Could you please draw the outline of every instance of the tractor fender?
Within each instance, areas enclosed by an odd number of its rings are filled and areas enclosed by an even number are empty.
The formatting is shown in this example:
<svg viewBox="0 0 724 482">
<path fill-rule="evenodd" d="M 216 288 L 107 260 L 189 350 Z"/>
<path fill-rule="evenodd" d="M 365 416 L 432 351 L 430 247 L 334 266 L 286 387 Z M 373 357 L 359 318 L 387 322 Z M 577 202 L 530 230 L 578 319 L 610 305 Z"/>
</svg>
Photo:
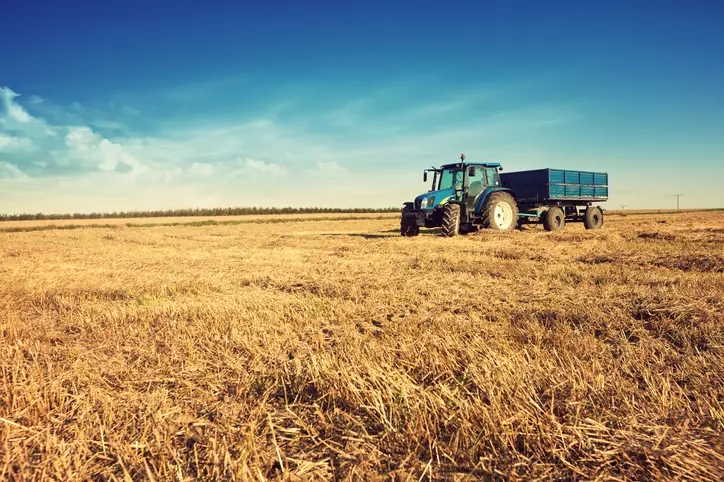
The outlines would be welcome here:
<svg viewBox="0 0 724 482">
<path fill-rule="evenodd" d="M 488 187 L 480 194 L 477 201 L 475 205 L 475 211 L 476 215 L 482 212 L 483 207 L 484 207 L 487 200 L 490 195 L 496 192 L 505 192 L 510 193 L 513 198 L 516 199 L 516 197 L 514 193 L 511 189 L 502 187 Z"/>
</svg>

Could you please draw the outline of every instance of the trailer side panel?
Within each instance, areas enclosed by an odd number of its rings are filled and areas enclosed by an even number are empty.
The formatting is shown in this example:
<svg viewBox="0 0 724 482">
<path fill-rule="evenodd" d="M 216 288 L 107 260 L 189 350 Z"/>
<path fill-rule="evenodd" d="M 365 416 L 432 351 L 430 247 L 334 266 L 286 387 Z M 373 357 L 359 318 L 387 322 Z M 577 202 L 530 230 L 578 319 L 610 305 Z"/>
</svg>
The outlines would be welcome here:
<svg viewBox="0 0 724 482">
<path fill-rule="evenodd" d="M 518 203 L 543 203 L 559 201 L 603 202 L 608 199 L 608 173 L 555 169 L 547 168 L 543 169 L 505 173 L 501 173 L 501 184 L 514 192 Z"/>
</svg>

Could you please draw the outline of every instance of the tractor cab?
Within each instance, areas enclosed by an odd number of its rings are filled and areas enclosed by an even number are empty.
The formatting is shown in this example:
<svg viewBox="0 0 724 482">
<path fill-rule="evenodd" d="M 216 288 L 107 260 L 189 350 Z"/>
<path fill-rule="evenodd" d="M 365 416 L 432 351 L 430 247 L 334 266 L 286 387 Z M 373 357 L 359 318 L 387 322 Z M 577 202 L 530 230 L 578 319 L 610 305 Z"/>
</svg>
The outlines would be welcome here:
<svg viewBox="0 0 724 482">
<path fill-rule="evenodd" d="M 502 168 L 499 163 L 466 163 L 464 153 L 458 162 L 423 170 L 423 181 L 427 183 L 432 173 L 432 183 L 428 191 L 415 197 L 414 202 L 404 203 L 401 222 L 401 234 L 407 236 L 417 235 L 420 227 L 442 227 L 443 233 L 475 230 L 474 224 L 486 221 L 479 216 L 486 200 L 492 192 L 502 190 L 499 172 Z M 454 219 L 454 226 L 449 226 L 451 219 Z"/>
<path fill-rule="evenodd" d="M 498 171 L 502 169 L 499 163 L 466 163 L 464 153 L 459 163 L 447 164 L 434 168 L 426 169 L 423 173 L 423 181 L 428 182 L 430 173 L 432 173 L 432 184 L 429 191 L 416 197 L 414 203 L 415 209 L 430 210 L 439 207 L 452 200 L 464 203 L 467 210 L 471 211 L 475 209 L 475 203 L 486 188 L 501 186 L 500 179 Z"/>
</svg>

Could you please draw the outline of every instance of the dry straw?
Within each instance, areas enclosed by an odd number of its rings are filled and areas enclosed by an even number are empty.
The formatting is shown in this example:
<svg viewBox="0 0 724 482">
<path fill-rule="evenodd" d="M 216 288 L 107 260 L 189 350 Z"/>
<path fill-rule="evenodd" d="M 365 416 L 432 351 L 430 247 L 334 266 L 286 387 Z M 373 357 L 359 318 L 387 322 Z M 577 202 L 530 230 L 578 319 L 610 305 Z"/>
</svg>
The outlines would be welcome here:
<svg viewBox="0 0 724 482">
<path fill-rule="evenodd" d="M 534 229 L 506 234 L 483 232 L 447 240 L 428 232 L 416 238 L 399 237 L 396 217 L 220 225 L 105 228 L 0 233 L 0 477 L 15 480 L 370 480 L 580 479 L 585 480 L 717 480 L 724 471 L 724 361 L 724 213 L 609 216 L 603 230 L 590 232 L 574 225 L 557 234 Z"/>
</svg>

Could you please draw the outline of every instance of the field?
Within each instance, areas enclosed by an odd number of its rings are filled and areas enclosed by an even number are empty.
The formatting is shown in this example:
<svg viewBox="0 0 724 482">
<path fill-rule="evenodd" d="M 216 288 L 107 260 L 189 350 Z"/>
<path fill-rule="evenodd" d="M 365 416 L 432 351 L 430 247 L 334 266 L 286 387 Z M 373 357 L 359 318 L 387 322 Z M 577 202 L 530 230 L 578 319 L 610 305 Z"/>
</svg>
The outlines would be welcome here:
<svg viewBox="0 0 724 482">
<path fill-rule="evenodd" d="M 724 212 L 610 215 L 601 231 L 586 231 L 577 223 L 556 234 L 534 228 L 503 234 L 485 231 L 449 240 L 427 231 L 415 238 L 400 238 L 396 214 L 339 217 L 258 218 L 238 223 L 201 225 L 165 219 L 153 226 L 101 220 L 102 225 L 59 229 L 58 222 L 33 222 L 34 230 L 0 231 L 0 478 L 15 480 L 471 480 L 486 479 L 717 480 L 724 471 Z"/>
</svg>

